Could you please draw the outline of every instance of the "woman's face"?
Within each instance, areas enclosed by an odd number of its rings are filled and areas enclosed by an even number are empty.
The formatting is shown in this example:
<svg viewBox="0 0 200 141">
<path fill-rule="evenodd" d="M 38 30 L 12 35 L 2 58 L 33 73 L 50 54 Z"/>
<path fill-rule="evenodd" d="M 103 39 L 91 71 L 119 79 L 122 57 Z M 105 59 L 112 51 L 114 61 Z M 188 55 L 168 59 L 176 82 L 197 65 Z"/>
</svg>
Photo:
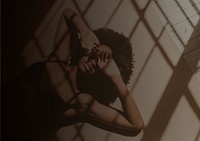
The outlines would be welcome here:
<svg viewBox="0 0 200 141">
<path fill-rule="evenodd" d="M 101 61 L 104 60 L 106 61 L 106 58 L 110 58 L 112 55 L 112 51 L 108 46 L 104 45 L 98 45 L 100 46 L 96 46 L 91 49 L 91 51 L 84 56 L 81 57 L 78 64 L 79 70 L 84 74 L 89 76 L 87 77 L 97 77 L 101 76 L 101 70 L 99 68 L 98 64 L 99 58 Z"/>
<path fill-rule="evenodd" d="M 91 60 L 90 61 L 88 56 L 82 56 L 79 61 L 79 62 L 78 66 L 80 70 L 82 73 L 91 74 L 95 74 L 97 66 L 97 64 L 95 60 L 93 59 Z"/>
</svg>

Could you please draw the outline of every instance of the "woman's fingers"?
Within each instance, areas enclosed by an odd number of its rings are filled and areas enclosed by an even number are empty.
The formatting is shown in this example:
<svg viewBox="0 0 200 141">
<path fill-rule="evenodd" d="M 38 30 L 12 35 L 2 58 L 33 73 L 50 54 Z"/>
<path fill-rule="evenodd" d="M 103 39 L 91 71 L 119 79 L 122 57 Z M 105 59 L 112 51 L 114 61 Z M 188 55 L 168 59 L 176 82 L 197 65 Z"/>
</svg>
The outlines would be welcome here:
<svg viewBox="0 0 200 141">
<path fill-rule="evenodd" d="M 91 60 L 91 65 L 92 63 L 93 68 L 96 68 L 96 61 L 95 60 Z"/>
<path fill-rule="evenodd" d="M 99 54 L 99 58 L 102 63 L 103 60 L 103 54 L 102 50 Z"/>
<path fill-rule="evenodd" d="M 101 69 L 104 69 L 108 64 L 110 60 L 110 59 L 105 58 L 105 60 L 102 60 L 99 56 L 98 60 L 97 65 L 98 63 L 98 67 Z"/>
<path fill-rule="evenodd" d="M 91 73 L 94 69 L 91 61 L 87 62 L 88 68 L 89 66 L 89 70 Z"/>
<path fill-rule="evenodd" d="M 111 58 L 112 54 L 112 50 L 106 45 L 99 45 L 96 47 L 93 48 L 98 51 L 99 57 L 101 61 L 107 61 L 105 60 Z"/>
<path fill-rule="evenodd" d="M 104 51 L 103 59 L 104 63 L 106 61 L 108 56 L 108 52 L 106 51 Z"/>
<path fill-rule="evenodd" d="M 85 62 L 83 65 L 85 72 L 88 72 L 89 70 L 89 68 L 87 64 Z"/>
<path fill-rule="evenodd" d="M 109 59 L 111 55 L 110 54 L 110 53 L 105 50 L 104 50 L 100 52 L 99 57 L 102 62 L 104 62 L 108 59 Z"/>
<path fill-rule="evenodd" d="M 96 63 L 93 59 L 92 61 L 89 61 L 84 64 L 84 68 L 87 73 L 94 73 L 95 71 Z"/>
</svg>

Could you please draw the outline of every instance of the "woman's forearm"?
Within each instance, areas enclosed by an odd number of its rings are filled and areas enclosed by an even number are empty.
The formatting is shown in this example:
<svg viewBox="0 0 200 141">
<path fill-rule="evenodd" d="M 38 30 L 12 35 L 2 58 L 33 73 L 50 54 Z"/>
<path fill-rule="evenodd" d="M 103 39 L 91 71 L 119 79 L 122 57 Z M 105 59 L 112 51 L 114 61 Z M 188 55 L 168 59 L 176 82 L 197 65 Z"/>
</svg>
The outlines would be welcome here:
<svg viewBox="0 0 200 141">
<path fill-rule="evenodd" d="M 66 9 L 64 12 L 64 16 L 69 19 L 72 18 L 72 19 L 71 19 L 73 23 L 76 27 L 77 29 L 80 33 L 81 34 L 86 34 L 88 31 L 89 30 L 87 26 L 82 19 L 77 13 L 70 9 Z M 73 15 L 73 18 L 72 17 Z"/>
<path fill-rule="evenodd" d="M 81 17 L 82 16 L 80 16 L 76 13 L 70 9 L 66 9 L 64 12 L 64 17 L 68 19 L 70 21 L 72 21 L 70 23 L 75 26 L 75 27 L 78 31 L 80 35 L 80 39 L 81 47 L 89 51 L 91 51 L 91 49 L 96 45 L 94 44 L 99 44 L 99 41 L 95 34 L 89 29 Z"/>
<path fill-rule="evenodd" d="M 96 126 L 106 130 L 118 133 L 123 135 L 134 136 L 138 135 L 140 133 L 141 129 L 141 127 L 137 126 L 131 122 L 130 122 L 128 117 L 125 114 L 118 110 L 109 106 L 105 105 L 102 104 L 97 101 L 91 96 L 88 94 L 81 93 L 77 98 L 78 104 L 80 106 L 80 110 L 78 110 L 78 113 L 81 115 L 85 115 L 86 121 Z"/>
<path fill-rule="evenodd" d="M 122 76 L 116 76 L 112 79 L 114 83 L 115 84 L 117 89 L 119 93 L 119 96 L 122 104 L 123 110 L 125 114 L 129 121 L 130 123 L 131 121 L 132 125 L 138 128 L 142 128 L 144 124 L 140 113 L 138 109 L 136 104 L 130 94 L 126 86 L 121 77 Z"/>
</svg>

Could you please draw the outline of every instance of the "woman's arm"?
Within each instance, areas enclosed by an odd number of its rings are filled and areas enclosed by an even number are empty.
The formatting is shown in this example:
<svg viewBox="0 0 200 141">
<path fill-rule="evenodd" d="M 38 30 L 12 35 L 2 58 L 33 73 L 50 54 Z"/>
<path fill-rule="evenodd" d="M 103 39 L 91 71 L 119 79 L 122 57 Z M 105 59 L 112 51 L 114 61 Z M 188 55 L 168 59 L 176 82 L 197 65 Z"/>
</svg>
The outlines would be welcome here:
<svg viewBox="0 0 200 141">
<path fill-rule="evenodd" d="M 118 69 L 113 59 L 108 60 L 110 61 L 105 61 L 105 63 L 101 62 L 103 63 L 98 62 L 99 67 L 103 70 L 106 75 L 108 75 L 115 85 L 118 91 L 121 102 L 122 103 L 123 111 L 120 111 L 116 109 L 109 106 L 104 105 L 95 100 L 93 97 L 88 94 L 82 94 L 77 97 L 77 102 L 80 107 L 78 111 L 74 110 L 76 109 L 71 109 L 64 114 L 67 116 L 76 116 L 83 113 L 86 118 L 85 120 L 90 123 L 96 126 L 109 131 L 118 133 L 124 135 L 131 136 L 135 136 L 140 133 L 141 129 L 142 129 L 144 124 L 140 113 L 133 99 L 127 89 L 122 79 Z"/>
<path fill-rule="evenodd" d="M 98 114 L 99 115 L 95 116 L 106 122 L 115 125 L 115 127 L 120 127 L 120 129 L 125 129 L 121 131 L 123 131 L 128 132 L 133 135 L 136 135 L 142 129 L 144 125 L 142 117 L 138 109 L 125 84 L 123 80 L 122 79 L 120 72 L 114 60 L 110 57 L 104 57 L 109 54 L 107 53 L 103 53 L 98 60 L 97 64 L 99 67 L 104 73 L 104 74 L 110 78 L 116 87 L 118 91 L 119 96 L 123 109 L 122 113 L 118 111 L 120 110 L 115 110 L 112 108 L 107 108 L 105 107 L 101 109 L 100 108 L 100 104 L 95 104 L 92 108 L 92 113 Z M 101 48 L 110 48 L 106 45 L 102 45 L 98 47 Z M 100 110 L 102 111 L 109 110 L 103 113 L 100 113 Z"/>
<path fill-rule="evenodd" d="M 86 34 L 87 33 L 89 29 L 85 23 L 79 15 L 71 9 L 67 8 L 69 9 L 65 9 L 63 13 L 63 14 L 65 17 L 66 18 L 70 20 L 72 20 L 72 22 L 75 26 L 81 35 L 82 34 Z"/>
<path fill-rule="evenodd" d="M 142 118 L 142 117 L 137 107 L 137 106 L 129 92 L 124 82 L 121 77 L 121 75 L 117 76 L 116 76 L 112 79 L 117 88 L 119 92 L 119 96 L 122 104 L 123 109 L 123 113 L 124 113 L 128 121 L 132 126 L 137 128 L 139 129 L 143 128 L 144 124 Z"/>
<path fill-rule="evenodd" d="M 123 112 L 109 106 L 104 105 L 95 100 L 91 95 L 85 93 L 81 93 L 76 99 L 76 101 L 78 104 L 79 108 L 77 109 L 69 109 L 65 112 L 65 116 L 68 117 L 77 117 L 81 116 L 83 120 L 84 121 L 89 123 L 102 129 L 117 133 L 123 135 L 130 136 L 134 136 L 138 135 L 143 127 L 143 122 L 140 116 L 138 117 L 137 118 L 138 114 L 140 115 L 136 109 L 135 111 L 135 106 L 136 106 L 132 100 L 131 101 L 132 97 L 127 97 L 127 102 L 123 102 L 128 106 L 123 106 Z M 129 112 L 124 112 L 127 111 Z"/>
<path fill-rule="evenodd" d="M 104 59 L 98 59 L 98 63 L 97 64 L 99 67 L 104 73 L 106 75 L 110 78 L 115 85 L 118 91 L 119 97 L 120 98 L 123 109 L 123 115 L 126 120 L 126 122 L 123 122 L 125 126 L 139 129 L 143 128 L 144 125 L 142 117 L 137 107 L 126 86 L 123 80 L 122 79 L 120 72 L 115 62 L 112 58 L 110 59 L 105 59 L 105 56 Z M 105 49 L 106 46 L 107 45 L 103 45 Z M 124 118 L 122 117 L 121 117 L 122 119 Z"/>
<path fill-rule="evenodd" d="M 92 49 L 90 48 L 93 48 L 95 44 L 99 44 L 99 41 L 95 34 L 89 29 L 81 17 L 75 12 L 71 9 L 65 9 L 63 13 L 65 18 L 69 20 L 73 23 L 80 34 L 80 40 L 82 47 L 87 49 L 90 50 Z"/>
<path fill-rule="evenodd" d="M 50 56 L 50 58 L 56 56 L 58 59 L 67 61 L 70 54 L 70 48 L 69 50 L 70 42 L 70 37 L 69 28 L 66 22 L 66 19 L 72 23 L 80 34 L 80 39 L 82 47 L 87 49 L 90 50 L 94 45 L 94 43 L 99 44 L 99 41 L 92 31 L 89 29 L 81 17 L 75 12 L 71 9 L 68 9 L 70 8 L 64 10 L 59 20 L 59 22 L 56 31 L 53 45 L 54 49 L 54 50 Z"/>
<path fill-rule="evenodd" d="M 68 63 L 69 58 L 71 55 L 70 43 L 70 39 L 71 37 L 69 32 L 69 28 L 66 22 L 66 19 L 70 20 L 70 18 L 73 25 L 78 29 L 80 33 L 85 33 L 88 29 L 84 22 L 83 21 L 80 16 L 70 9 L 65 9 L 60 17 L 57 27 L 54 39 L 53 47 L 54 49 L 50 56 L 49 55 L 48 61 L 56 61 L 53 63 L 46 63 L 45 69 L 46 68 L 45 74 L 40 84 L 40 87 L 46 89 L 50 90 L 57 93 L 61 98 L 63 101 L 67 101 L 69 97 L 73 96 L 77 91 L 75 84 L 75 79 L 76 75 L 74 72 L 72 75 L 73 70 L 77 69 L 75 68 L 67 67 L 66 64 L 67 62 Z M 61 61 L 66 63 L 61 63 L 57 62 L 56 62 L 57 60 Z M 69 74 L 67 78 L 66 74 Z"/>
</svg>

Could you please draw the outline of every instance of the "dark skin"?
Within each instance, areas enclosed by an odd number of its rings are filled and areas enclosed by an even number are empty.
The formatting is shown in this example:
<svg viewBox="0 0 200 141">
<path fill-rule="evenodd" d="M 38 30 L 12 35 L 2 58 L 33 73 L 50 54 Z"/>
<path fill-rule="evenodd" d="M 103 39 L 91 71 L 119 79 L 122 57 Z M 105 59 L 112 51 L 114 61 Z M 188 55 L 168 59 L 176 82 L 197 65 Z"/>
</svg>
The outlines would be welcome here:
<svg viewBox="0 0 200 141">
<path fill-rule="evenodd" d="M 77 15 L 73 19 L 73 23 L 79 31 L 81 39 L 80 38 L 82 47 L 88 50 L 88 54 L 81 57 L 77 65 L 71 67 L 61 64 L 57 62 L 51 63 L 46 63 L 46 73 L 43 78 L 40 84 L 40 88 L 51 90 L 59 96 L 63 101 L 67 101 L 74 95 L 79 92 L 79 91 L 76 85 L 77 77 L 77 68 L 82 73 L 91 77 L 97 77 L 96 72 L 97 66 L 101 71 L 101 77 L 105 76 L 109 78 L 117 88 L 118 94 L 124 111 L 120 111 L 109 106 L 101 104 L 96 100 L 88 93 L 82 93 L 75 98 L 71 103 L 72 105 L 76 105 L 77 109 L 71 108 L 67 110 L 63 113 L 63 118 L 75 118 L 84 115 L 85 121 L 90 123 L 98 127 L 124 135 L 134 136 L 138 134 L 142 129 L 144 124 L 140 113 L 122 78 L 119 70 L 115 62 L 112 58 L 112 50 L 106 45 L 101 45 L 96 37 L 84 23 L 82 19 Z M 68 33 L 63 39 L 63 35 L 68 32 L 68 28 L 65 22 L 64 17 L 68 18 L 75 12 L 70 9 L 66 9 L 63 13 L 60 19 L 55 37 L 54 46 L 58 47 L 51 60 L 59 59 L 60 60 L 67 61 L 70 55 L 69 45 L 70 37 Z M 96 53 L 96 57 L 91 55 L 89 55 L 91 52 Z"/>
</svg>

